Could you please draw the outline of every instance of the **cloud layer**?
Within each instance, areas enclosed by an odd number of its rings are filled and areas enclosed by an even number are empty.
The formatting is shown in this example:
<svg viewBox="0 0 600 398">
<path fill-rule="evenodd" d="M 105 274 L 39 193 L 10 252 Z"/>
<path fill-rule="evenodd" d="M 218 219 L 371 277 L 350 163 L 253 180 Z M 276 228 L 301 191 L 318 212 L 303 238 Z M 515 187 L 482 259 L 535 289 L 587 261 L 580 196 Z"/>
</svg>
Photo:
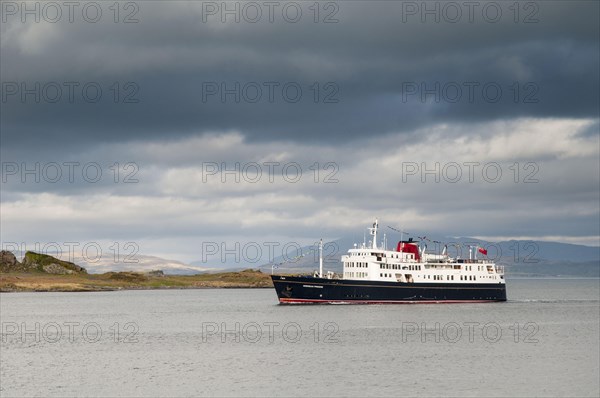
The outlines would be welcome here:
<svg viewBox="0 0 600 398">
<path fill-rule="evenodd" d="M 251 24 L 246 3 L 228 3 L 240 9 L 240 21 L 211 7 L 215 2 L 140 2 L 137 9 L 121 9 L 118 24 L 108 8 L 97 23 L 89 23 L 75 13 L 75 22 L 22 21 L 4 9 L 0 47 L 2 72 L 2 242 L 136 241 L 142 252 L 187 261 L 199 259 L 201 242 L 297 241 L 307 245 L 320 235 L 332 238 L 362 232 L 362 227 L 377 215 L 391 225 L 449 235 L 559 237 L 574 242 L 598 244 L 599 228 L 599 39 L 598 2 L 530 2 L 534 6 L 519 5 L 518 13 L 503 2 L 481 2 L 472 15 L 461 5 L 462 16 L 453 24 L 453 9 L 440 2 L 427 2 L 434 14 L 423 13 L 421 2 L 359 2 L 320 2 L 318 15 L 304 3 L 298 3 L 303 15 L 293 24 L 276 8 L 271 23 L 264 7 L 261 20 Z M 138 23 L 121 23 L 126 14 L 138 19 Z M 103 91 L 99 100 L 90 100 L 98 86 Z"/>
</svg>

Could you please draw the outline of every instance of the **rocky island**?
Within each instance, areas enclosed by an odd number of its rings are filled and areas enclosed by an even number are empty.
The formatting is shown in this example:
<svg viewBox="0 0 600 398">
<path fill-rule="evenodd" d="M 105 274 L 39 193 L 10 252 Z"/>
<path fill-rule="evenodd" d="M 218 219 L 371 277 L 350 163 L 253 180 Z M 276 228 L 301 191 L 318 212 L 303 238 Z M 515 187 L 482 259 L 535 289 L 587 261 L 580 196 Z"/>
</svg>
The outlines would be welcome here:
<svg viewBox="0 0 600 398">
<path fill-rule="evenodd" d="M 270 277 L 258 270 L 250 269 L 238 272 L 206 273 L 191 275 L 165 275 L 160 269 L 147 272 L 109 272 L 102 274 L 88 274 L 86 269 L 71 262 L 64 261 L 48 255 L 31 252 L 26 253 L 22 262 L 18 261 L 15 255 L 9 251 L 0 251 L 0 292 L 17 292 L 40 291 L 70 292 L 85 291 L 105 291 L 129 289 L 170 289 L 207 288 L 268 288 L 273 286 Z"/>
</svg>

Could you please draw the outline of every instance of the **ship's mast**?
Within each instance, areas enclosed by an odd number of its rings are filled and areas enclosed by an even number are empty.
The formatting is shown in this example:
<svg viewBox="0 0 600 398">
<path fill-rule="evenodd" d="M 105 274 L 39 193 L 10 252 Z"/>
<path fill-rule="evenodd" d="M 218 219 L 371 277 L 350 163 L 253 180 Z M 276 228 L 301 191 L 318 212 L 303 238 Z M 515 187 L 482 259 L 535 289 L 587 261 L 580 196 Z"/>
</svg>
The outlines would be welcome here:
<svg viewBox="0 0 600 398">
<path fill-rule="evenodd" d="M 403 239 L 403 230 L 399 231 L 401 232 L 400 245 L 400 250 L 402 251 L 404 246 Z"/>
<path fill-rule="evenodd" d="M 372 228 L 369 228 L 371 236 L 372 235 L 373 235 L 372 244 L 372 249 L 377 249 L 377 237 L 378 223 L 378 219 L 376 218 Z"/>
<path fill-rule="evenodd" d="M 319 277 L 322 278 L 323 276 L 323 244 L 322 239 L 320 239 L 319 248 Z"/>
</svg>

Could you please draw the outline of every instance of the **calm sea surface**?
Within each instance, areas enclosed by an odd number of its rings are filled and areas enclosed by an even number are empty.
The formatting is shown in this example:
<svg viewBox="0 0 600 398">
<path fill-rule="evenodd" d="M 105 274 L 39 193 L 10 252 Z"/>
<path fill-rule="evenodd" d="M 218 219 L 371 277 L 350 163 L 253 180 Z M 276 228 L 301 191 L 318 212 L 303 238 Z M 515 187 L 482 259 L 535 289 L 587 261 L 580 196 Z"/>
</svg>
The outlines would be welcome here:
<svg viewBox="0 0 600 398">
<path fill-rule="evenodd" d="M 521 279 L 508 281 L 509 302 L 488 304 L 278 306 L 273 289 L 230 289 L 135 291 L 84 293 L 25 293 L 0 295 L 1 344 L 0 349 L 0 397 L 23 396 L 433 396 L 600 396 L 599 279 Z"/>
</svg>

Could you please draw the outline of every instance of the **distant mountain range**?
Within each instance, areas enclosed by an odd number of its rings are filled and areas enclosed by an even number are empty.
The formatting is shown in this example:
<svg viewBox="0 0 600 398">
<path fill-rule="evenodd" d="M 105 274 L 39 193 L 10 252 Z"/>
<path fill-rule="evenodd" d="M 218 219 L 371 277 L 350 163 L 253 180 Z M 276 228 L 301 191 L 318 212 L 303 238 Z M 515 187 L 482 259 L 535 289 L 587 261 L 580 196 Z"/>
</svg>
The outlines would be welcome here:
<svg viewBox="0 0 600 398">
<path fill-rule="evenodd" d="M 209 272 L 219 272 L 223 271 L 222 269 L 202 267 L 186 264 L 179 261 L 166 259 L 155 256 L 136 254 L 133 260 L 136 262 L 126 262 L 122 260 L 116 263 L 111 256 L 102 256 L 96 261 L 91 262 L 81 255 L 75 255 L 72 259 L 68 259 L 68 253 L 59 254 L 53 253 L 48 253 L 63 260 L 68 260 L 84 268 L 91 274 L 95 274 L 109 272 L 120 272 L 124 271 L 137 272 L 146 272 L 154 270 L 162 270 L 165 274 L 180 275 L 185 275 Z M 25 253 L 16 250 L 14 253 L 18 258 L 23 258 Z"/>
<path fill-rule="evenodd" d="M 557 242 L 512 240 L 495 243 L 473 238 L 463 237 L 457 238 L 426 236 L 427 252 L 438 253 L 442 251 L 444 244 L 435 242 L 446 242 L 450 255 L 468 258 L 469 254 L 468 245 L 480 246 L 488 250 L 487 258 L 494 259 L 499 265 L 505 265 L 507 277 L 561 276 L 570 277 L 600 277 L 600 247 L 594 247 Z M 299 257 L 291 258 L 276 257 L 272 263 L 266 260 L 256 263 L 216 264 L 212 267 L 198 261 L 187 264 L 179 261 L 161 258 L 156 256 L 136 254 L 136 263 L 116 262 L 109 256 L 100 258 L 97 262 L 90 262 L 80 256 L 69 260 L 85 268 L 90 274 L 116 271 L 134 271 L 145 272 L 153 270 L 161 270 L 166 274 L 183 275 L 229 271 L 237 271 L 250 268 L 257 268 L 266 273 L 271 273 L 273 263 L 277 265 L 274 269 L 274 273 L 311 273 L 318 268 L 318 254 L 314 246 L 306 246 L 301 248 Z M 342 272 L 340 257 L 356 244 L 362 244 L 354 238 L 343 238 L 330 242 L 324 242 L 324 269 L 338 273 Z M 395 248 L 399 236 L 391 235 L 395 240 L 388 238 L 388 249 Z M 14 252 L 18 258 L 22 258 L 24 253 Z M 68 260 L 66 256 L 59 256 L 64 260 Z M 478 258 L 484 258 L 479 253 Z"/>
</svg>

